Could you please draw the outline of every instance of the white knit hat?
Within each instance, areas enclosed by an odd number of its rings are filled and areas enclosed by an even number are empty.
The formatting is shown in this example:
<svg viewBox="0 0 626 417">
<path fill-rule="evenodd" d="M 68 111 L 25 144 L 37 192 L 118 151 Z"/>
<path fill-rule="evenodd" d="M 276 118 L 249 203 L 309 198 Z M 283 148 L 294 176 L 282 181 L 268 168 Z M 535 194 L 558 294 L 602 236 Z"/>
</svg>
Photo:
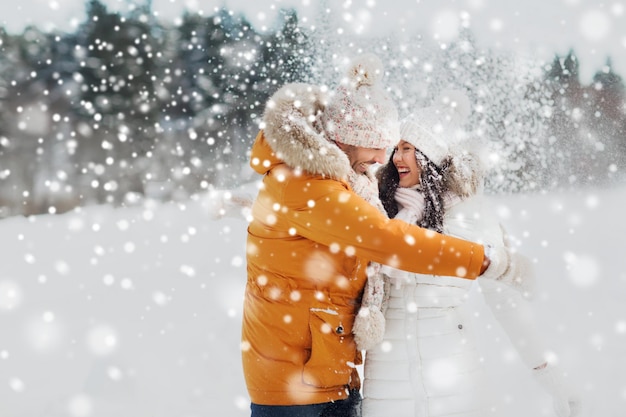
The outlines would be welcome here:
<svg viewBox="0 0 626 417">
<path fill-rule="evenodd" d="M 455 143 L 459 137 L 461 127 L 470 112 L 470 102 L 466 95 L 459 91 L 449 91 L 443 92 L 433 105 L 418 110 L 401 121 L 400 128 L 400 138 L 414 146 L 439 167 L 449 153 L 449 146 Z"/>
<path fill-rule="evenodd" d="M 347 75 L 333 94 L 321 117 L 328 139 L 340 143 L 362 147 L 380 149 L 391 147 L 399 141 L 399 121 L 397 109 L 390 96 L 384 89 L 380 83 L 383 73 L 383 65 L 379 58 L 372 54 L 364 54 L 352 60 L 349 67 Z"/>
</svg>

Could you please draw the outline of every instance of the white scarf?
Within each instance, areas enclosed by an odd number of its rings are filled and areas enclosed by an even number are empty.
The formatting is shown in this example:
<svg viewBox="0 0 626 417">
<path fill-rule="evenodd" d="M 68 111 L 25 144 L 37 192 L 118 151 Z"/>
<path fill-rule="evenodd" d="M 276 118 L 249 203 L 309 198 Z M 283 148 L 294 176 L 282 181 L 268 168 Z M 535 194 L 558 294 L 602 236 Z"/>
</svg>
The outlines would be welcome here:
<svg viewBox="0 0 626 417">
<path fill-rule="evenodd" d="M 398 188 L 395 193 L 395 199 L 399 206 L 399 211 L 395 218 L 399 219 L 411 224 L 417 224 L 422 218 L 425 205 L 424 196 L 417 188 Z"/>
<path fill-rule="evenodd" d="M 425 207 L 424 196 L 418 187 L 408 188 L 399 188 L 395 191 L 395 199 L 399 206 L 399 210 L 395 218 L 402 220 L 410 224 L 418 224 L 422 219 Z M 409 272 L 393 268 L 385 265 L 381 267 L 381 272 L 391 278 L 392 283 L 397 287 L 405 283 L 410 282 L 411 276 Z M 455 194 L 448 192 L 443 197 L 444 208 L 446 212 L 453 206 L 460 202 L 461 198 Z"/>
<path fill-rule="evenodd" d="M 395 199 L 399 206 L 399 210 L 395 218 L 406 222 L 410 224 L 417 224 L 422 218 L 425 205 L 424 196 L 417 188 L 399 188 L 395 191 Z M 381 273 L 389 277 L 393 285 L 398 288 L 403 284 L 410 282 L 411 276 L 409 272 L 391 267 L 387 265 L 383 265 L 381 269 Z"/>
</svg>

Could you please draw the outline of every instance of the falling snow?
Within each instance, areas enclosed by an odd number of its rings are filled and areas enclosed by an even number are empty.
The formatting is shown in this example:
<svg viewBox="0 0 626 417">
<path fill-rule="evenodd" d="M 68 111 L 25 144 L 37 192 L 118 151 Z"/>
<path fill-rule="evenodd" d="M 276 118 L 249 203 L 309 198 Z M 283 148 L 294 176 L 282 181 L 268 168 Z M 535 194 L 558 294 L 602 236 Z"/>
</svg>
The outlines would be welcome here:
<svg viewBox="0 0 626 417">
<path fill-rule="evenodd" d="M 0 415 L 88 417 L 106 415 L 126 416 L 149 415 L 210 415 L 249 416 L 249 405 L 240 364 L 240 326 L 245 269 L 245 247 L 246 211 L 224 210 L 216 193 L 183 204 L 148 205 L 152 216 L 144 217 L 145 207 L 116 209 L 100 205 L 60 215 L 44 215 L 34 218 L 11 218 L 0 221 L 0 239 L 5 252 L 0 272 L 0 376 Z M 618 416 L 626 403 L 626 365 L 622 359 L 626 346 L 626 317 L 622 296 L 626 290 L 626 272 L 621 245 L 615 245 L 615 237 L 626 233 L 621 211 L 626 189 L 546 195 L 523 195 L 488 198 L 510 231 L 516 247 L 536 260 L 537 288 L 533 303 L 540 320 L 536 328 L 548 342 L 551 358 L 565 369 L 587 401 L 586 416 Z M 510 343 L 476 293 L 469 300 L 485 364 L 490 374 L 494 416 L 550 416 L 550 403 L 526 372 Z M 445 369 L 437 369 L 441 383 L 446 384 Z M 123 249 L 132 243 L 132 254 Z M 98 223 L 98 231 L 88 226 Z"/>
<path fill-rule="evenodd" d="M 106 125 L 107 96 L 71 103 L 89 117 L 71 126 L 67 110 L 49 107 L 50 91 L 68 99 L 82 88 L 109 91 L 134 86 L 135 75 L 119 78 L 104 65 L 91 68 L 103 76 L 89 84 L 83 76 L 88 50 L 107 51 L 112 45 L 98 38 L 90 45 L 76 45 L 73 56 L 80 67 L 64 78 L 54 73 L 41 85 L 38 72 L 13 73 L 11 57 L 0 56 L 0 98 L 20 79 L 33 88 L 8 110 L 0 105 L 1 197 L 10 194 L 19 204 L 11 210 L 0 200 L 0 382 L 0 417 L 249 416 L 249 404 L 240 364 L 242 303 L 246 275 L 245 240 L 249 210 L 239 210 L 235 199 L 250 199 L 258 184 L 250 181 L 242 190 L 220 190 L 208 180 L 248 179 L 247 160 L 240 166 L 233 162 L 247 152 L 245 129 L 256 130 L 262 103 L 252 102 L 242 106 L 250 116 L 228 131 L 215 128 L 233 101 L 232 93 L 239 88 L 249 93 L 243 79 L 254 74 L 261 46 L 272 42 L 253 43 L 237 32 L 237 42 L 220 50 L 224 71 L 236 68 L 221 91 L 214 86 L 205 61 L 190 69 L 189 81 L 211 102 L 179 131 L 169 116 L 150 126 L 154 134 L 167 132 L 135 167 L 115 152 L 149 127 L 132 126 L 121 111 Z M 407 7 L 400 16 L 386 12 L 384 2 L 323 2 L 333 13 L 312 12 L 311 1 L 257 4 L 249 16 L 265 36 L 273 29 L 270 20 L 281 6 L 299 5 L 318 55 L 311 57 L 312 81 L 329 82 L 347 56 L 370 47 L 383 57 L 389 71 L 386 81 L 403 114 L 428 101 L 437 90 L 450 85 L 467 89 L 474 103 L 472 134 L 493 140 L 483 156 L 496 173 L 490 178 L 493 190 L 520 191 L 513 194 L 493 193 L 487 197 L 511 234 L 512 245 L 535 261 L 537 280 L 533 303 L 538 316 L 537 330 L 550 344 L 546 356 L 560 365 L 585 400 L 584 417 L 621 417 L 626 406 L 626 309 L 626 265 L 621 237 L 626 234 L 623 129 L 616 146 L 605 134 L 626 110 L 599 106 L 616 74 L 606 60 L 606 44 L 619 46 L 613 62 L 625 73 L 624 2 L 597 3 L 581 0 L 558 1 L 562 16 L 537 12 L 521 1 L 512 13 L 510 3 L 481 0 L 439 2 L 428 15 Z M 469 300 L 490 381 L 492 417 L 553 416 L 550 402 L 523 367 L 514 349 L 476 293 Z M 166 90 L 165 85 L 182 74 L 172 64 L 146 89 L 139 91 L 136 104 L 123 110 L 143 114 L 156 110 L 146 100 L 151 94 L 169 109 L 191 108 L 198 95 Z M 124 62 L 132 65 L 167 51 L 154 51 L 145 37 L 139 37 L 115 56 L 146 56 Z M 38 61 L 37 47 L 44 44 L 45 32 L 62 24 L 44 23 L 40 30 L 25 33 L 25 50 Z M 553 187 L 530 175 L 540 169 L 567 172 L 565 187 Z M 45 198 L 77 197 L 79 188 L 100 198 L 61 208 Z M 274 67 L 266 67 L 267 79 L 259 80 L 255 92 L 267 97 L 276 86 Z M 565 99 L 571 66 L 580 64 L 583 86 Z M 188 4 L 192 17 L 205 18 L 219 9 L 198 10 L 201 2 L 169 0 L 170 5 Z M 23 166 L 36 155 L 40 164 L 54 162 L 34 179 Z M 536 61 L 521 54 L 523 43 L 532 43 L 549 61 Z M 92 137 L 94 155 L 79 163 L 68 163 Z M 13 2 L 2 2 L 0 26 L 12 27 Z M 69 9 L 68 1 L 46 1 L 50 19 Z M 241 139 L 221 148 L 215 161 L 201 159 L 230 135 Z M 7 153 L 24 143 L 19 135 L 31 138 L 28 159 Z M 207 47 L 196 32 L 185 41 L 191 54 Z M 550 92 L 540 85 L 547 67 L 559 81 Z M 210 171 L 214 173 L 188 193 L 180 185 Z M 117 171 L 138 175 L 143 193 L 137 192 L 128 177 L 115 178 Z M 442 386 L 448 383 L 446 363 L 432 368 Z M 319 260 L 312 256 L 306 266 L 322 279 L 332 279 L 319 270 Z M 558 148 L 559 135 L 577 141 L 575 149 Z M 20 211 L 37 197 L 40 208 L 36 215 Z M 576 45 L 579 59 L 554 58 Z M 228 24 L 234 13 L 222 11 L 212 22 Z M 135 2 L 116 2 L 115 7 L 137 13 Z M 8 36 L 1 35 L 0 50 L 14 51 Z M 63 21 L 74 30 L 82 25 L 74 14 Z M 394 33 L 386 37 L 368 37 L 385 26 Z M 99 204 L 118 194 L 117 206 Z M 21 173 L 32 182 L 11 183 Z M 45 60 L 37 63 L 42 71 L 54 67 Z M 591 131 L 588 127 L 603 124 L 606 131 Z M 100 136 L 105 126 L 113 130 L 112 135 Z M 290 296 L 296 303 L 301 295 L 295 290 Z M 569 171 L 576 157 L 582 165 Z M 556 160 L 546 157 L 556 147 Z M 50 45 L 63 46 L 58 37 Z"/>
</svg>

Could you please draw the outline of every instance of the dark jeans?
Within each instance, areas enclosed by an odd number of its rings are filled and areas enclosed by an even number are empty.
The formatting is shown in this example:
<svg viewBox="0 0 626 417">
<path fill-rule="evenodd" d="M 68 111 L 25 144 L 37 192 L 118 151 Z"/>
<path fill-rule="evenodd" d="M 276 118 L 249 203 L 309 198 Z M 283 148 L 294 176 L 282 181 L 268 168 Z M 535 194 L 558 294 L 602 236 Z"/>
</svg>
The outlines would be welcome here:
<svg viewBox="0 0 626 417">
<path fill-rule="evenodd" d="M 356 390 L 352 390 L 348 398 L 344 400 L 326 403 L 306 405 L 282 406 L 271 406 L 251 404 L 251 417 L 361 417 L 361 398 L 360 393 Z"/>
</svg>

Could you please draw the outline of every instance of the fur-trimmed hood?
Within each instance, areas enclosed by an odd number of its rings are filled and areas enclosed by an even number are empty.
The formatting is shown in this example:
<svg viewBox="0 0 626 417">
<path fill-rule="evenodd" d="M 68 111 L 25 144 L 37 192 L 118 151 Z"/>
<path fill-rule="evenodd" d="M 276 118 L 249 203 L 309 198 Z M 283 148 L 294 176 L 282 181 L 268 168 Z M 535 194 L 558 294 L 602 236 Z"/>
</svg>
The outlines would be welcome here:
<svg viewBox="0 0 626 417">
<path fill-rule="evenodd" d="M 457 150 L 449 156 L 449 165 L 444 176 L 444 180 L 446 184 L 446 188 L 450 191 L 464 199 L 472 196 L 482 191 L 484 179 L 484 168 L 480 159 L 475 153 L 465 151 Z"/>
<path fill-rule="evenodd" d="M 347 155 L 335 144 L 327 140 L 320 117 L 328 102 L 331 93 L 319 86 L 301 83 L 291 83 L 280 88 L 270 99 L 265 108 L 262 127 L 266 141 L 274 153 L 275 160 L 267 164 L 258 164 L 253 168 L 260 173 L 265 173 L 274 164 L 283 162 L 292 168 L 325 177 L 346 180 L 351 169 Z"/>
</svg>

